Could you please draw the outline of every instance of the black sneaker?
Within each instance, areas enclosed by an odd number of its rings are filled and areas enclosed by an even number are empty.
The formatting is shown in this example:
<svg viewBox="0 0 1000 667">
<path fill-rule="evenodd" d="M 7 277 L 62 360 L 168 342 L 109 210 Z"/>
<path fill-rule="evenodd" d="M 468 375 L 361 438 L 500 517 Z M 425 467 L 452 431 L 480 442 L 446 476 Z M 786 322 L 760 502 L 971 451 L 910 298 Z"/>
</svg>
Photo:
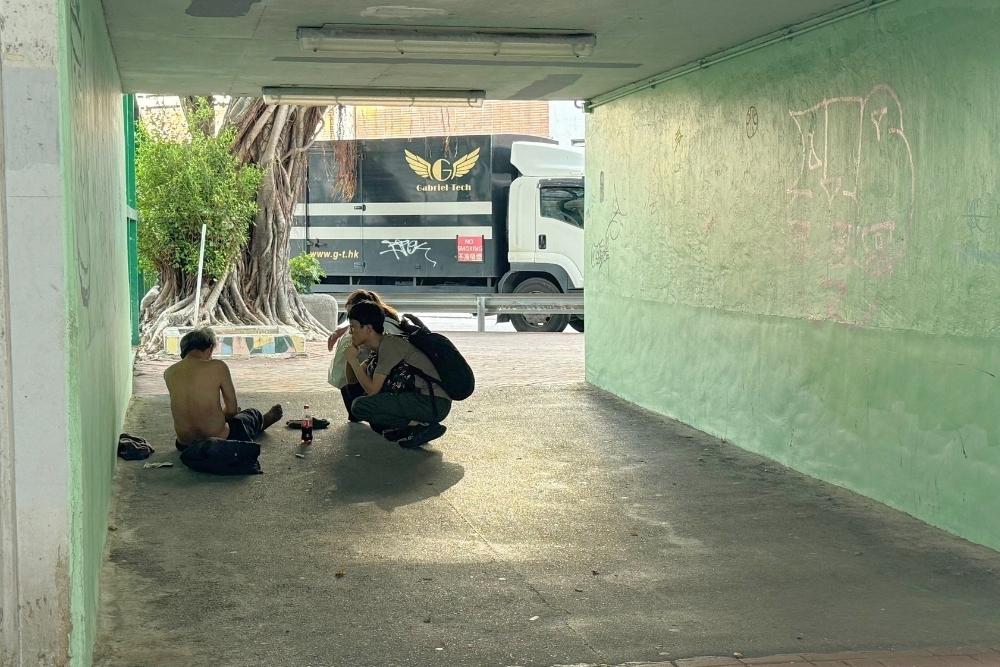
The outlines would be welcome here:
<svg viewBox="0 0 1000 667">
<path fill-rule="evenodd" d="M 399 440 L 398 443 L 401 447 L 408 448 L 419 448 L 433 440 L 442 436 L 447 430 L 445 426 L 439 423 L 434 423 L 424 426 L 416 427 L 415 431 L 410 435 Z"/>
<path fill-rule="evenodd" d="M 403 438 L 411 436 L 420 427 L 412 426 L 406 426 L 404 427 L 384 430 L 381 435 L 388 440 L 393 442 L 397 442 Z"/>
</svg>

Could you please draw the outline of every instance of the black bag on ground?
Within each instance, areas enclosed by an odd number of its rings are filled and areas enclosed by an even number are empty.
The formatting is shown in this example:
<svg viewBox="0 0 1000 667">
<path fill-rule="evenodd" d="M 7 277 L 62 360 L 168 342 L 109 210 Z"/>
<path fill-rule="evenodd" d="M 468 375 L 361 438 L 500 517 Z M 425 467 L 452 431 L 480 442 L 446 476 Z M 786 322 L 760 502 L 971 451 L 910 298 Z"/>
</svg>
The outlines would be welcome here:
<svg viewBox="0 0 1000 667">
<path fill-rule="evenodd" d="M 145 459 L 155 452 L 151 445 L 143 438 L 123 433 L 120 435 L 117 450 L 117 456 L 127 460 L 140 460 Z"/>
<path fill-rule="evenodd" d="M 473 371 L 462 355 L 448 338 L 442 334 L 433 332 L 417 317 L 411 314 L 405 314 L 400 324 L 400 329 L 407 337 L 410 343 L 428 357 L 440 377 L 439 384 L 452 400 L 465 400 L 475 391 L 475 380 Z M 427 380 L 434 380 L 420 373 Z"/>
<path fill-rule="evenodd" d="M 258 459 L 261 447 L 257 442 L 214 439 L 209 439 L 192 444 L 183 450 L 180 457 L 182 462 L 190 468 L 196 471 L 219 475 L 231 475 L 262 474 Z"/>
</svg>

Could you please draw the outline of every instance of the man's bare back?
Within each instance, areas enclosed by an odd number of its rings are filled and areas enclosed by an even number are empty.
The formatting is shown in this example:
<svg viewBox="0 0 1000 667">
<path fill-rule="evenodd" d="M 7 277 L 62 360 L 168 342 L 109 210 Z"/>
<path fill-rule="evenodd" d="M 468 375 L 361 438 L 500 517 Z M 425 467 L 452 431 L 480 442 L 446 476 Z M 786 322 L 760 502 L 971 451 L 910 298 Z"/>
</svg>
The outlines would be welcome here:
<svg viewBox="0 0 1000 667">
<path fill-rule="evenodd" d="M 170 366 L 163 374 L 170 396 L 178 449 L 184 449 L 195 442 L 215 438 L 249 441 L 282 418 L 281 404 L 274 405 L 267 413 L 261 414 L 258 410 L 250 409 L 241 412 L 237 404 L 236 394 L 229 368 L 224 362 L 211 359 L 217 338 L 209 327 L 189 331 L 180 341 L 182 360 Z"/>
<path fill-rule="evenodd" d="M 205 359 L 195 354 L 191 354 L 169 367 L 164 374 L 171 401 L 171 409 L 178 441 L 185 444 L 209 438 L 227 438 L 230 432 L 226 419 L 238 413 L 235 391 L 228 366 L 220 360 Z"/>
</svg>

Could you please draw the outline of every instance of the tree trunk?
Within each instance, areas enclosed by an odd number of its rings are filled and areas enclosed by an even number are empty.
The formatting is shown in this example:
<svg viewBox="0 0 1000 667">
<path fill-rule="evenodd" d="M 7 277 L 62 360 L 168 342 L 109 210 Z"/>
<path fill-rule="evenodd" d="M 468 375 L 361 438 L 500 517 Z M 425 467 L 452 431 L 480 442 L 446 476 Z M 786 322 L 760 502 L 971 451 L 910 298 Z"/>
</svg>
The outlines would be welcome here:
<svg viewBox="0 0 1000 667">
<path fill-rule="evenodd" d="M 289 325 L 313 336 L 329 334 L 328 330 L 308 312 L 294 288 L 288 268 L 290 232 L 293 220 L 293 209 L 305 183 L 308 151 L 318 133 L 326 108 L 283 105 L 267 105 L 259 98 L 233 98 L 226 112 L 224 123 L 236 128 L 232 152 L 243 164 L 256 164 L 264 171 L 257 197 L 258 210 L 244 250 L 224 278 L 202 284 L 199 323 L 205 325 Z M 140 355 L 153 355 L 163 350 L 163 331 L 169 327 L 194 325 L 195 276 L 184 275 L 171 267 L 159 267 L 160 285 L 157 293 L 144 298 L 141 310 L 141 332 Z M 194 102 L 184 101 L 190 108 Z"/>
<path fill-rule="evenodd" d="M 207 104 L 209 108 L 214 110 L 214 96 L 201 97 L 197 96 L 181 96 L 180 99 L 182 111 L 189 129 L 192 132 L 200 132 L 211 137 L 214 133 L 214 116 L 208 116 L 195 120 L 194 114 L 199 104 Z"/>
</svg>

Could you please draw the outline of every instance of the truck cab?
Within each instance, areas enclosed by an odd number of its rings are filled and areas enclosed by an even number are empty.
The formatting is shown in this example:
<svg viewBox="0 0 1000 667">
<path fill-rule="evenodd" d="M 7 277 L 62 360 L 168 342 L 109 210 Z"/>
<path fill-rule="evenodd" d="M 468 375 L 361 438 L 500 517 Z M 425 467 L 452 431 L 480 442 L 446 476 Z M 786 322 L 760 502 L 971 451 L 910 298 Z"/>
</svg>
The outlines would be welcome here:
<svg viewBox="0 0 1000 667">
<path fill-rule="evenodd" d="M 509 244 L 508 252 L 509 272 L 500 280 L 499 291 L 512 293 L 567 292 L 584 289 L 584 164 L 582 150 L 549 144 L 519 141 L 512 144 L 510 161 L 520 174 L 511 183 L 507 216 Z M 524 331 L 559 331 L 567 325 L 566 316 L 543 317 L 511 316 L 515 328 Z M 582 330 L 582 318 L 573 317 L 567 322 L 578 330 Z"/>
</svg>

